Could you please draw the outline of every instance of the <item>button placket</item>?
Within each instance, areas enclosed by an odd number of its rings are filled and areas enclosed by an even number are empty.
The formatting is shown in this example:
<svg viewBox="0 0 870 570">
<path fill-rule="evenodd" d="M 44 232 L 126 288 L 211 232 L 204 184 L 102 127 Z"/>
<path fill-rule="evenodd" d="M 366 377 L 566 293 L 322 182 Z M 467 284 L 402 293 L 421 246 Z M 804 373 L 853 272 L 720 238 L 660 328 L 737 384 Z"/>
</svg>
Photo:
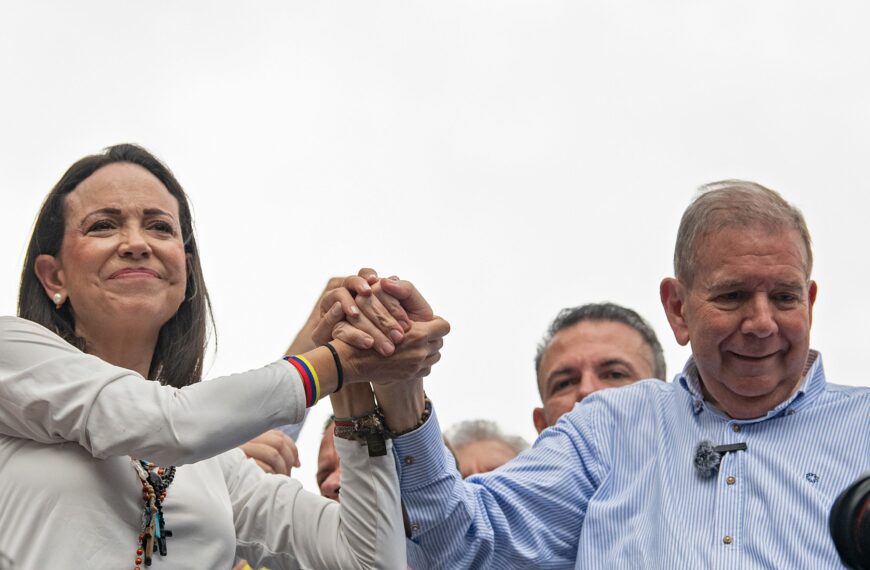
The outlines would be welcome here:
<svg viewBox="0 0 870 570">
<path fill-rule="evenodd" d="M 737 548 L 743 521 L 745 514 L 743 510 L 745 503 L 745 485 L 738 484 L 742 476 L 746 457 L 745 452 L 739 451 L 724 454 L 721 459 L 719 475 L 717 486 L 716 509 L 716 539 L 722 547 L 730 549 Z M 728 443 L 738 443 L 745 439 L 742 435 L 736 437 L 732 434 L 741 433 L 743 428 L 738 424 L 730 424 L 727 434 L 723 439 Z"/>
</svg>

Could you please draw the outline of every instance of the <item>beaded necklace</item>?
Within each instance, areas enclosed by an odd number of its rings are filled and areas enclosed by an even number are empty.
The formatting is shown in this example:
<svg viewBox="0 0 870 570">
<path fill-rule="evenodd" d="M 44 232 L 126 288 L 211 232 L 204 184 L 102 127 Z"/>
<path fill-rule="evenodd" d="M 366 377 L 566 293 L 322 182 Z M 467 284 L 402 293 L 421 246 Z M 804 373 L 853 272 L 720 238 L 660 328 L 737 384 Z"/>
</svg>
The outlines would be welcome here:
<svg viewBox="0 0 870 570">
<path fill-rule="evenodd" d="M 150 461 L 131 459 L 135 470 L 142 484 L 144 504 L 138 544 L 136 552 L 135 566 L 134 570 L 140 570 L 140 565 L 144 562 L 145 566 L 151 566 L 153 553 L 155 546 L 161 556 L 167 556 L 166 539 L 172 536 L 172 531 L 166 529 L 162 508 L 168 489 L 174 478 L 177 467 L 171 466 L 167 469 L 162 468 Z"/>
</svg>

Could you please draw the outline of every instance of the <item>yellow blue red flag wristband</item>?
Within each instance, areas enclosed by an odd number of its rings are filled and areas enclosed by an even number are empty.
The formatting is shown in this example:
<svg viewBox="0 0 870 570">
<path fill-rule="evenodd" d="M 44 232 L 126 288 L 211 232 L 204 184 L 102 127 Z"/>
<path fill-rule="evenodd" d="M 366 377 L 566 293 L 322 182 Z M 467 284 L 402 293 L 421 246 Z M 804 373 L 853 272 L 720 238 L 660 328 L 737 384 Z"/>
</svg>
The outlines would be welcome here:
<svg viewBox="0 0 870 570">
<path fill-rule="evenodd" d="M 320 399 L 321 395 L 319 380 L 315 369 L 305 357 L 293 355 L 288 355 L 283 358 L 294 366 L 299 373 L 304 387 L 306 398 L 306 407 L 311 407 Z"/>
</svg>

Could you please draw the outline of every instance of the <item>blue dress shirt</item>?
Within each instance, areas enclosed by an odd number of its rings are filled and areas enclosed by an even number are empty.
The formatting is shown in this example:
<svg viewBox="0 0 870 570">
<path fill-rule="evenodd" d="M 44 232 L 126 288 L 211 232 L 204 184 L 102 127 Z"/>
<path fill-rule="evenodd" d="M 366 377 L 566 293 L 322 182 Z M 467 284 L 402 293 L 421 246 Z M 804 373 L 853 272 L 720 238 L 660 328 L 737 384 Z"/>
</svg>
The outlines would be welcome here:
<svg viewBox="0 0 870 570">
<path fill-rule="evenodd" d="M 703 401 L 692 359 L 673 384 L 652 380 L 592 394 L 541 435 L 534 446 L 500 469 L 462 481 L 442 441 L 435 412 L 421 428 L 394 440 L 403 500 L 413 529 L 408 561 L 415 570 L 473 568 L 550 568 L 825 569 L 842 567 L 828 531 L 828 514 L 836 496 L 870 466 L 870 389 L 826 384 L 820 355 L 812 351 L 813 362 L 796 393 L 761 419 L 734 420 Z M 717 474 L 703 479 L 692 465 L 697 444 L 706 439 L 717 445 L 745 442 L 748 450 L 725 454 Z"/>
</svg>

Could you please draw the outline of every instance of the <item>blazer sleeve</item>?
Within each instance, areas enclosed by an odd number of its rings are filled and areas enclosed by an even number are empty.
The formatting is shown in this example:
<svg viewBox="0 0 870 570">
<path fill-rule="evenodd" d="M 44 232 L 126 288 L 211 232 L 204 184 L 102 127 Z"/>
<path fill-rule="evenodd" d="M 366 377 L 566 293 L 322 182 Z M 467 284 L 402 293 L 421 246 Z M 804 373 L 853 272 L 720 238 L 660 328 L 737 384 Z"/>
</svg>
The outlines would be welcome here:
<svg viewBox="0 0 870 570">
<path fill-rule="evenodd" d="M 231 499 L 237 536 L 237 554 L 256 568 L 265 566 L 273 570 L 302 568 L 383 569 L 406 569 L 407 563 L 397 475 L 392 453 L 378 457 L 369 457 L 366 446 L 336 438 L 336 446 L 342 466 L 340 503 L 303 490 L 301 484 L 291 477 L 265 473 L 251 460 L 246 460 L 239 449 L 220 456 Z"/>
<path fill-rule="evenodd" d="M 144 458 L 166 465 L 180 465 L 211 457 L 239 445 L 272 427 L 300 421 L 305 413 L 304 389 L 295 368 L 282 360 L 259 369 L 198 383 L 179 389 L 146 380 L 136 372 L 112 365 L 94 356 L 83 353 L 40 325 L 21 318 L 1 317 L 0 322 L 0 433 L 45 443 L 77 442 L 96 458 L 124 455 Z"/>
</svg>

